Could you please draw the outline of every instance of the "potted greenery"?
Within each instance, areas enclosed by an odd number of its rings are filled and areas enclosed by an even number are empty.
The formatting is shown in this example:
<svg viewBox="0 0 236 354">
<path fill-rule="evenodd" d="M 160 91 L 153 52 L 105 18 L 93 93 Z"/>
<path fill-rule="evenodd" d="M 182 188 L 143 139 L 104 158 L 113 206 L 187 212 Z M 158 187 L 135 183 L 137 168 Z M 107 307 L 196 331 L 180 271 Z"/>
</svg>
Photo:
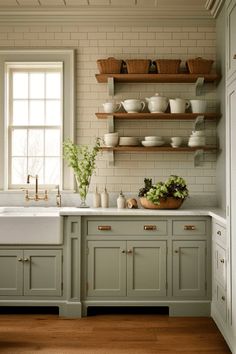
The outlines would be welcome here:
<svg viewBox="0 0 236 354">
<path fill-rule="evenodd" d="M 185 199 L 187 198 L 189 194 L 185 180 L 181 177 L 175 175 L 171 175 L 165 182 L 159 182 L 153 185 L 151 179 L 144 179 L 145 187 L 140 189 L 139 192 L 140 201 L 141 205 L 145 208 L 152 209 L 176 209 L 180 207 Z"/>
<path fill-rule="evenodd" d="M 97 138 L 95 144 L 92 148 L 86 145 L 78 145 L 74 144 L 71 140 L 67 140 L 63 143 L 64 153 L 64 157 L 69 167 L 72 167 L 77 185 L 77 189 L 80 195 L 81 203 L 79 207 L 89 207 L 86 203 L 86 199 L 89 188 L 91 177 L 96 167 L 96 163 L 95 165 L 97 155 L 100 149 L 100 138 Z"/>
</svg>

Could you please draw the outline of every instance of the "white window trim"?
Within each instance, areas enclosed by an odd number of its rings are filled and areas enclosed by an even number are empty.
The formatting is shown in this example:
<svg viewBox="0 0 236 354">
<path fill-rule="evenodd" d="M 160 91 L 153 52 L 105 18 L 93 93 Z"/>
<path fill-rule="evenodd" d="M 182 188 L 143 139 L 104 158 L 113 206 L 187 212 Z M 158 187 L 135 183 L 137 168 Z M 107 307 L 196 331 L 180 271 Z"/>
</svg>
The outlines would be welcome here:
<svg viewBox="0 0 236 354">
<path fill-rule="evenodd" d="M 75 106 L 75 77 L 74 73 L 75 57 L 75 50 L 0 50 L 0 172 L 0 190 L 4 191 L 8 191 L 7 178 L 7 166 L 8 156 L 7 143 L 6 110 L 6 103 L 7 99 L 5 90 L 7 77 L 5 71 L 5 62 L 63 62 L 63 90 L 64 94 L 63 111 L 63 141 L 69 138 L 74 142 L 74 134 L 75 130 L 74 128 Z M 66 163 L 63 159 L 62 164 L 62 178 L 63 182 L 61 188 L 64 190 L 73 190 L 74 186 L 74 181 L 72 169 L 67 167 Z"/>
</svg>

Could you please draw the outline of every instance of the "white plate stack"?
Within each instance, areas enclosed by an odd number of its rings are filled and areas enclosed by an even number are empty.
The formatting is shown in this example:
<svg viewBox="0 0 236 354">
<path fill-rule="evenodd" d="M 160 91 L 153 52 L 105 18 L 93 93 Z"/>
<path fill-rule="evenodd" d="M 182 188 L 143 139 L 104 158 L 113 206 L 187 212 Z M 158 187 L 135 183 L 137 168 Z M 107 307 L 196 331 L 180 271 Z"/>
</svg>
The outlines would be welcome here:
<svg viewBox="0 0 236 354">
<path fill-rule="evenodd" d="M 192 133 L 190 137 L 188 142 L 188 146 L 191 147 L 205 146 L 206 144 L 206 139 L 204 131 L 192 131 Z"/>
<path fill-rule="evenodd" d="M 162 137 L 158 136 L 147 136 L 143 138 L 146 139 L 141 142 L 143 146 L 148 147 L 162 146 L 166 143 L 165 142 Z"/>
</svg>

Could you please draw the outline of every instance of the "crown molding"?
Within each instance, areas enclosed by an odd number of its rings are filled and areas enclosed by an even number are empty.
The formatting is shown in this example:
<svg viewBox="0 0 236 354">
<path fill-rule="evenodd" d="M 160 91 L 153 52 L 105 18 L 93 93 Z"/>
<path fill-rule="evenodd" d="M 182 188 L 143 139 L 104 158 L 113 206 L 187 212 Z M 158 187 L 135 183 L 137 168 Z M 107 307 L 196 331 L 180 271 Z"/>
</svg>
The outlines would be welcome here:
<svg viewBox="0 0 236 354">
<path fill-rule="evenodd" d="M 213 17 L 213 18 L 217 18 L 217 17 L 219 14 L 223 5 L 224 5 L 225 1 L 226 0 L 207 0 L 205 6 L 206 9 L 210 11 L 210 12 Z"/>
<path fill-rule="evenodd" d="M 1 9 L 0 16 L 0 23 L 19 22 L 58 22 L 91 23 L 127 23 L 146 24 L 160 26 L 159 20 L 163 22 L 163 24 L 170 22 L 170 25 L 177 21 L 191 24 L 194 21 L 199 21 L 209 25 L 214 22 L 208 11 L 200 9 L 198 6 L 186 9 L 174 7 L 164 9 L 136 8 L 123 8 L 119 7 L 107 8 L 104 7 L 100 8 L 88 8 L 62 9 L 58 10 L 52 9 L 42 10 L 36 9 L 38 10 L 29 9 L 31 10 L 17 10 Z"/>
</svg>

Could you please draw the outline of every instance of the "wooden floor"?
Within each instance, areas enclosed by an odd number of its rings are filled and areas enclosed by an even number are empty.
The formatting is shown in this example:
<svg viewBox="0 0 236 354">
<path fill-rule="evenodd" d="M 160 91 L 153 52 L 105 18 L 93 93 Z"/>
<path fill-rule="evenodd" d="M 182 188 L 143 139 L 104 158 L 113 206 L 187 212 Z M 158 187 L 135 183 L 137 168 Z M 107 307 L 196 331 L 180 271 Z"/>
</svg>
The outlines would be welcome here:
<svg viewBox="0 0 236 354">
<path fill-rule="evenodd" d="M 48 354 L 143 354 L 153 353 L 158 354 L 166 353 L 203 354 L 211 353 L 218 354 L 231 353 L 213 321 L 209 318 L 171 318 L 165 315 L 151 314 L 101 314 L 80 319 L 70 319 L 60 318 L 56 315 L 50 314 L 0 314 L 0 354 L 7 353 L 16 354 L 20 353 L 29 354 L 39 353 Z"/>
</svg>

